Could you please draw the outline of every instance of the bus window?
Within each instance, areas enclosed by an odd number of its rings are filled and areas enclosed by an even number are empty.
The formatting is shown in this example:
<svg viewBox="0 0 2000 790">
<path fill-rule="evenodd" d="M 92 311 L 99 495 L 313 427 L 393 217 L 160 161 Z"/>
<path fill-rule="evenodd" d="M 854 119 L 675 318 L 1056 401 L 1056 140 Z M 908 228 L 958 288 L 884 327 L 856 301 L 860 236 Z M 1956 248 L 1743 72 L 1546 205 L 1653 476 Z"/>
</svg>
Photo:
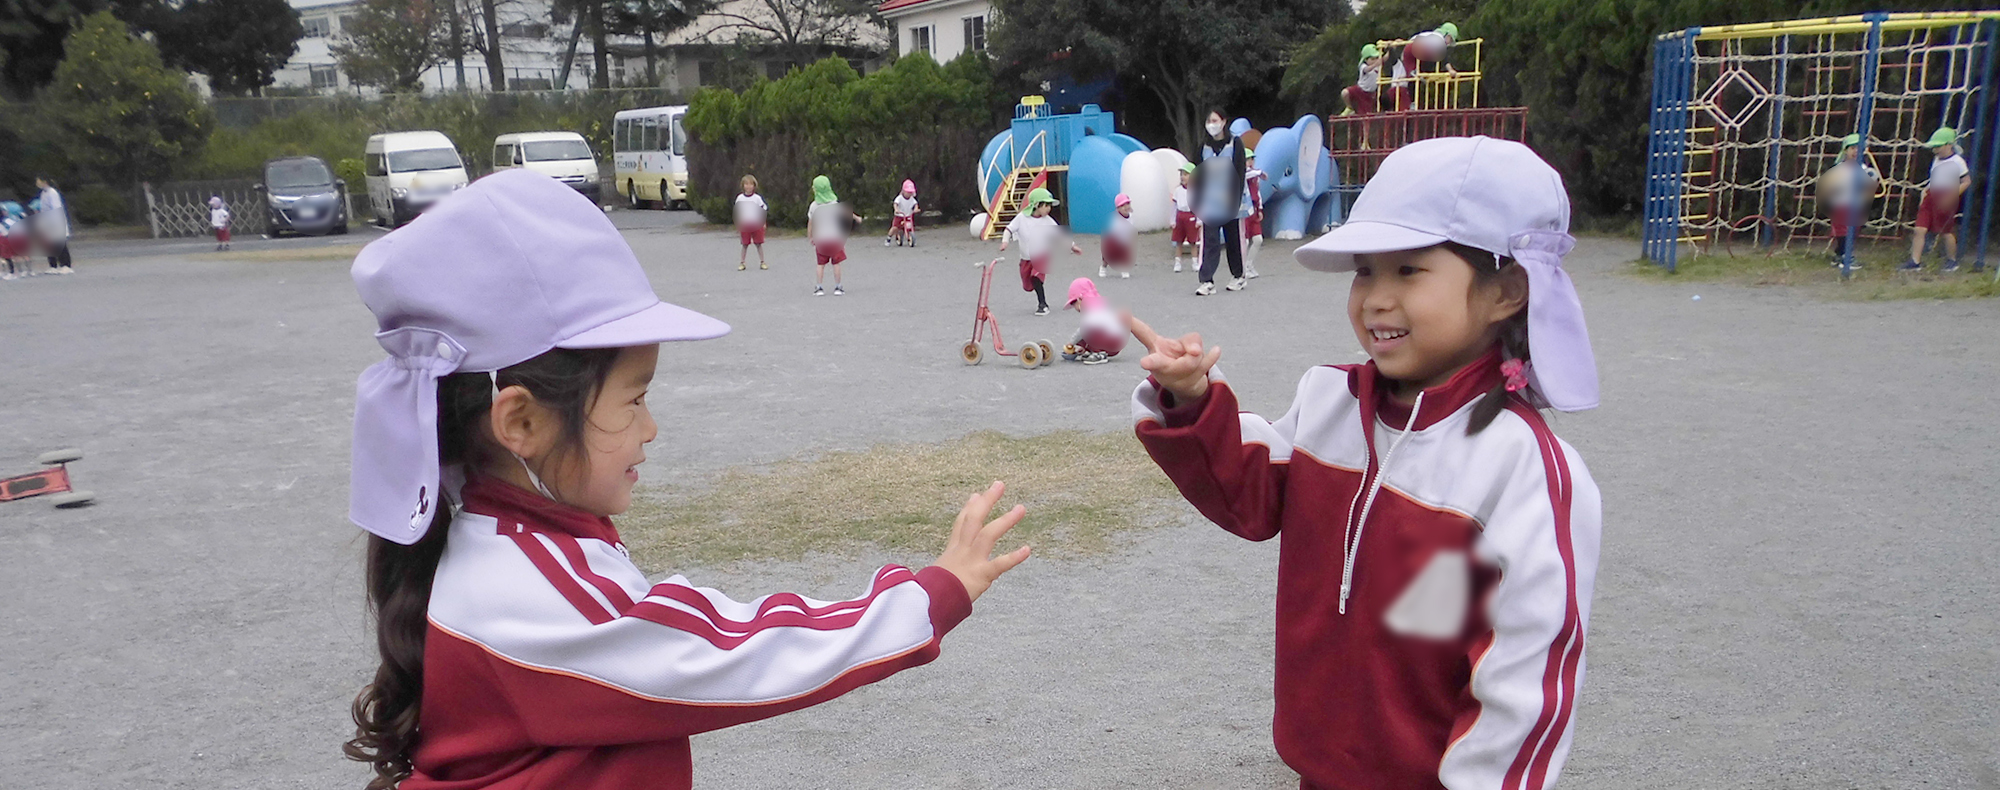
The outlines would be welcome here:
<svg viewBox="0 0 2000 790">
<path fill-rule="evenodd" d="M 648 116 L 639 119 L 639 123 L 641 135 L 639 145 L 640 150 L 651 152 L 661 150 L 658 132 L 657 117 Z"/>
<path fill-rule="evenodd" d="M 672 153 L 676 155 L 685 155 L 686 135 L 682 123 L 683 115 L 672 115 L 671 124 L 671 135 Z"/>
<path fill-rule="evenodd" d="M 629 127 L 629 121 L 624 119 L 614 119 L 613 139 L 613 152 L 621 152 L 629 150 L 627 142 L 627 131 Z"/>
</svg>

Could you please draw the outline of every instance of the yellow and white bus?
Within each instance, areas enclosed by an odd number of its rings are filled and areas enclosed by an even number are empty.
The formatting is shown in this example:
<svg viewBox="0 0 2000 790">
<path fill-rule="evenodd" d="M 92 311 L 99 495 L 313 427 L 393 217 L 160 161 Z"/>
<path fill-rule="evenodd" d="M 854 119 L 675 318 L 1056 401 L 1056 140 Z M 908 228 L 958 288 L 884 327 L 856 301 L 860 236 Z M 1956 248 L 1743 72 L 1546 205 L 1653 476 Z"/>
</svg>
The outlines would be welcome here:
<svg viewBox="0 0 2000 790">
<path fill-rule="evenodd" d="M 686 104 L 620 111 L 614 115 L 613 152 L 616 191 L 635 209 L 650 201 L 663 208 L 686 206 L 688 176 L 686 158 L 686 134 L 683 128 L 683 117 L 687 109 Z"/>
</svg>

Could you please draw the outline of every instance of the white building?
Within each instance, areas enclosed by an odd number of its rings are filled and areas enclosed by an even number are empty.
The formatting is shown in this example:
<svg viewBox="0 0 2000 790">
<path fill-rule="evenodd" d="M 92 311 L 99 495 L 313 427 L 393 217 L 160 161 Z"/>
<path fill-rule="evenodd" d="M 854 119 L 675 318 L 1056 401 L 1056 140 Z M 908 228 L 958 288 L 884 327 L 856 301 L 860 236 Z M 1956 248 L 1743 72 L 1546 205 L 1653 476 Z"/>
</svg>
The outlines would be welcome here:
<svg viewBox="0 0 2000 790">
<path fill-rule="evenodd" d="M 768 20 L 768 7 L 760 0 L 726 0 L 718 8 L 682 30 L 654 43 L 654 85 L 686 93 L 746 75 L 779 78 L 797 62 L 763 52 L 733 46 L 738 37 L 756 33 L 758 27 L 780 27 Z M 515 0 L 499 3 L 502 61 L 509 90 L 586 89 L 593 83 L 594 47 L 589 35 L 580 36 L 564 85 L 562 64 L 575 30 L 569 25 L 552 26 L 549 0 Z M 293 58 L 275 74 L 274 87 L 312 90 L 316 93 L 373 91 L 355 86 L 340 68 L 331 50 L 359 6 L 358 0 L 288 0 L 300 14 L 305 33 Z M 886 31 L 862 17 L 831 23 L 823 36 L 836 44 L 818 55 L 840 54 L 862 71 L 874 68 L 889 44 Z M 640 37 L 612 36 L 606 43 L 611 85 L 628 87 L 647 86 L 645 48 Z M 459 90 L 461 61 L 451 60 L 428 69 L 422 78 L 427 91 Z M 464 90 L 485 91 L 490 86 L 484 55 L 469 52 L 462 60 Z M 475 7 L 463 17 L 469 32 L 483 25 Z"/>
<path fill-rule="evenodd" d="M 938 63 L 945 63 L 968 51 L 986 51 L 988 25 L 993 17 L 993 8 L 989 0 L 887 0 L 878 6 L 878 13 L 890 24 L 899 56 L 926 51 Z"/>
</svg>

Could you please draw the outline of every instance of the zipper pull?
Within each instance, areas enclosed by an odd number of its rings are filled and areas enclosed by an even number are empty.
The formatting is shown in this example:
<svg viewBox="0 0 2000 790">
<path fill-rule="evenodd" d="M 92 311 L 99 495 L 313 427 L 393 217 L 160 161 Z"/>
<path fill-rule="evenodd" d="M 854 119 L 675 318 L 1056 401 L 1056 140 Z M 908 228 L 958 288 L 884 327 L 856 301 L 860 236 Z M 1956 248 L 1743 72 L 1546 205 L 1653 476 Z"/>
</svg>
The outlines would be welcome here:
<svg viewBox="0 0 2000 790">
<path fill-rule="evenodd" d="M 1344 581 L 1341 586 L 1338 612 L 1343 615 L 1347 612 L 1347 603 L 1351 589 L 1351 583 Z"/>
</svg>

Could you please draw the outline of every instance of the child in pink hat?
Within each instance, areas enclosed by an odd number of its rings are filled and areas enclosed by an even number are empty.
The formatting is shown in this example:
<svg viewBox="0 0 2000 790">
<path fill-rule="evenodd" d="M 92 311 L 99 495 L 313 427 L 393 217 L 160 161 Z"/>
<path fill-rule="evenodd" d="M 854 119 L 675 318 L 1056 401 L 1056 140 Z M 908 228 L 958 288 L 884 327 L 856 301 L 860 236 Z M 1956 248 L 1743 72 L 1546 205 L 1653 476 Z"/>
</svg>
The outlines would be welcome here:
<svg viewBox="0 0 2000 790">
<path fill-rule="evenodd" d="M 889 246 L 893 242 L 898 246 L 915 246 L 914 229 L 914 219 L 920 208 L 916 198 L 916 186 L 913 180 L 906 179 L 902 184 L 901 190 L 893 201 L 893 214 L 889 234 L 884 241 L 885 246 Z"/>
<path fill-rule="evenodd" d="M 1547 788 L 1555 785 L 1572 743 L 1601 534 L 1600 493 L 1578 453 L 1553 433 L 1541 410 L 1585 411 L 1598 405 L 1597 375 L 1580 304 L 1561 260 L 1571 247 L 1567 196 L 1558 173 L 1523 144 L 1481 136 L 1413 142 L 1388 155 L 1359 195 L 1345 224 L 1295 251 L 1309 270 L 1354 272 L 1345 312 L 1369 362 L 1309 368 L 1284 416 L 1273 421 L 1245 411 L 1200 334 L 1163 338 L 1135 319 L 1133 332 L 1149 350 L 1131 404 L 1141 444 L 1197 509 L 1227 531 L 1254 541 L 1278 538 L 1274 742 L 1303 788 Z"/>
<path fill-rule="evenodd" d="M 730 330 L 715 319 L 660 301 L 618 230 L 593 203 L 551 177 L 509 169 L 480 180 L 360 252 L 351 271 L 387 356 L 363 372 L 357 387 L 349 518 L 369 533 L 365 582 L 382 662 L 351 708 L 358 729 L 343 751 L 376 771 L 370 786 L 406 789 L 692 788 L 690 736 L 811 706 L 937 658 L 941 642 L 994 580 L 1029 556 L 1026 547 L 992 559 L 993 543 L 1023 517 L 1019 505 L 991 523 L 984 519 L 1005 490 L 999 482 L 967 501 L 936 564 L 919 570 L 884 565 L 850 601 L 823 601 L 781 593 L 742 603 L 676 575 L 655 584 L 632 560 L 611 517 L 626 510 L 658 427 L 646 398 L 663 342 L 710 339 Z"/>
<path fill-rule="evenodd" d="M 226 204 L 219 195 L 214 195 L 209 200 L 211 226 L 217 243 L 217 251 L 229 250 L 231 243 L 231 214 Z"/>
<path fill-rule="evenodd" d="M 1081 313 L 1079 326 L 1062 352 L 1063 359 L 1092 365 L 1107 362 L 1121 351 L 1130 333 L 1129 316 L 1112 309 L 1103 299 L 1090 278 L 1078 277 L 1070 284 L 1066 308 L 1074 309 Z"/>
<path fill-rule="evenodd" d="M 1101 237 L 1101 248 L 1102 260 L 1098 274 L 1100 278 L 1107 276 L 1112 269 L 1117 270 L 1121 279 L 1129 279 L 1133 262 L 1133 249 L 1136 237 L 1136 230 L 1130 220 L 1132 212 L 1130 195 L 1119 193 L 1114 199 L 1114 214 L 1110 219 Z"/>
</svg>

